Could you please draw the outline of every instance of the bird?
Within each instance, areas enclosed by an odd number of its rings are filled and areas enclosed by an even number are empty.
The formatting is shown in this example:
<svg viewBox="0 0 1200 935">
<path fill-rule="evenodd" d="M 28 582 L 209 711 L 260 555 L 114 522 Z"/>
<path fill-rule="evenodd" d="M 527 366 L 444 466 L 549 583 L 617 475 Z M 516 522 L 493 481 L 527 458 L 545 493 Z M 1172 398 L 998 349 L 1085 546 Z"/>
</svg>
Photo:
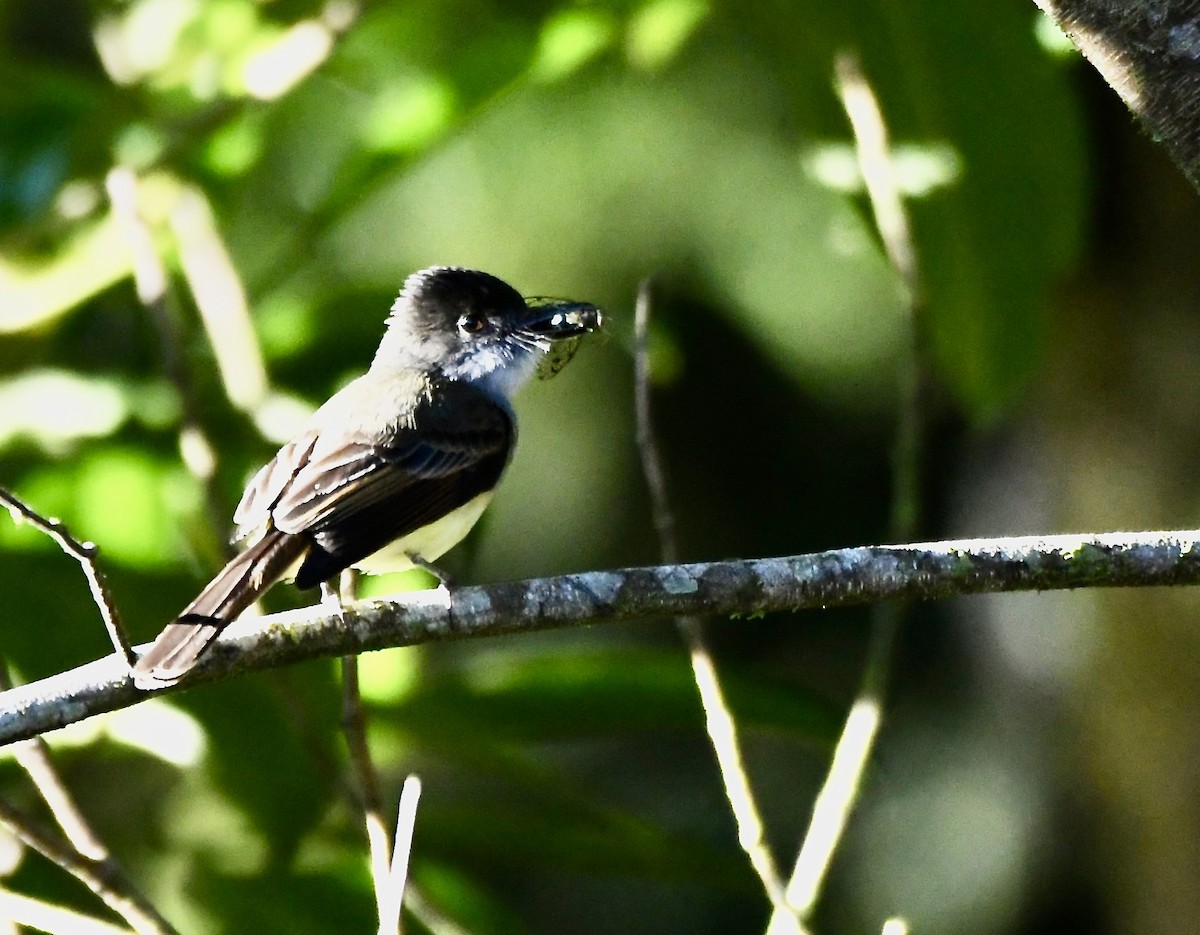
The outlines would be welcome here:
<svg viewBox="0 0 1200 935">
<path fill-rule="evenodd" d="M 602 329 L 603 313 L 589 302 L 525 298 L 507 283 L 487 273 L 462 267 L 436 266 L 410 274 L 392 306 L 381 342 L 367 371 L 334 394 L 250 481 L 234 513 L 235 539 L 247 544 L 161 633 L 131 668 L 136 687 L 150 691 L 175 684 L 196 666 L 221 631 L 274 584 L 290 576 L 299 590 L 323 586 L 350 566 L 374 573 L 428 566 L 461 541 L 482 515 L 514 451 L 517 424 L 511 398 L 536 373 L 553 374 L 570 358 L 582 335 Z"/>
</svg>

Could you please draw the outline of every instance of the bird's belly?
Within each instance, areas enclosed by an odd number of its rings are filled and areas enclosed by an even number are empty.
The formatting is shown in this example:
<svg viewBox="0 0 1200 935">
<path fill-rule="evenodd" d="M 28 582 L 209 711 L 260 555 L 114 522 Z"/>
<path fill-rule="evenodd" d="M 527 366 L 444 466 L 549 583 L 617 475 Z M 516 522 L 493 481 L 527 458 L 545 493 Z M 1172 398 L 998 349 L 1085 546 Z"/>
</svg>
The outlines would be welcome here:
<svg viewBox="0 0 1200 935">
<path fill-rule="evenodd" d="M 414 567 L 409 555 L 415 555 L 428 562 L 435 561 L 461 541 L 480 518 L 492 498 L 492 491 L 487 491 L 435 521 L 397 540 L 373 554 L 355 563 L 354 567 L 369 574 L 384 574 L 408 570 Z"/>
</svg>

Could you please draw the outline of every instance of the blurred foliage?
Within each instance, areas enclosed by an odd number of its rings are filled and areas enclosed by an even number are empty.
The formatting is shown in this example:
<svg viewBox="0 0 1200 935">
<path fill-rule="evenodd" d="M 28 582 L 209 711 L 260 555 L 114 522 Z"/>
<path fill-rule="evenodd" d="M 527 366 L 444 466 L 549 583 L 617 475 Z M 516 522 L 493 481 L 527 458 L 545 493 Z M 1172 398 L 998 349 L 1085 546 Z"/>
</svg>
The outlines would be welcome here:
<svg viewBox="0 0 1200 935">
<path fill-rule="evenodd" d="M 1101 146 L 1070 64 L 1038 44 L 1038 14 L 1028 2 L 831 2 L 379 0 L 8 0 L 0 15 L 0 483 L 99 545 L 126 620 L 147 639 L 194 594 L 218 561 L 240 486 L 307 411 L 366 365 L 402 277 L 434 262 L 487 268 L 529 294 L 580 297 L 609 309 L 613 335 L 587 345 L 564 374 L 521 399 L 521 448 L 483 525 L 446 563 L 473 582 L 654 561 L 657 552 L 633 443 L 630 343 L 633 294 L 647 274 L 658 284 L 652 347 L 659 421 L 685 553 L 690 557 L 791 553 L 883 537 L 898 356 L 906 345 L 906 300 L 868 222 L 846 123 L 831 87 L 834 53 L 856 48 L 883 105 L 915 222 L 932 376 L 928 533 L 1040 531 L 1075 514 L 997 511 L 1007 500 L 958 494 L 1015 485 L 979 450 L 1026 430 L 1048 376 L 1064 366 L 1063 341 L 1087 331 L 1064 324 L 1055 287 L 1080 268 Z M 370 729 L 390 802 L 408 771 L 425 779 L 412 873 L 430 901 L 474 932 L 760 932 L 767 909 L 736 844 L 683 653 L 666 623 L 388 652 L 363 661 Z M 186 932 L 370 930 L 374 900 L 341 737 L 336 667 L 318 664 L 208 687 L 62 732 L 61 761 L 87 812 L 159 906 Z M 966 652 L 947 618 L 928 612 L 901 657 L 897 745 L 882 752 L 881 785 L 835 873 L 817 930 L 870 931 L 895 912 L 921 931 L 1036 931 L 1055 915 L 1037 897 L 1069 877 L 1084 913 L 1101 899 L 1036 842 L 1034 817 L 1054 792 L 988 757 L 961 710 Z M 865 614 L 845 613 L 713 625 L 780 863 L 789 864 L 862 658 Z M 106 641 L 75 565 L 29 529 L 0 524 L 3 657 L 22 679 L 41 677 L 103 654 Z M 241 280 L 272 389 L 231 403 L 209 319 L 195 298 L 218 274 L 192 267 L 186 210 L 197 201 Z M 127 233 L 111 213 L 104 178 L 118 164 L 139 173 L 139 207 L 172 281 L 164 320 L 138 302 Z M 6 885 L 94 912 L 93 902 L 58 871 L 27 855 Z M 194 418 L 217 453 L 210 487 L 198 479 Z M 28 797 L 12 761 L 0 768 L 3 794 Z M 269 598 L 276 608 L 306 599 L 281 586 Z M 1103 526 L 1110 514 L 1084 511 L 1075 524 Z M 1135 509 L 1120 523 L 1152 525 Z"/>
</svg>

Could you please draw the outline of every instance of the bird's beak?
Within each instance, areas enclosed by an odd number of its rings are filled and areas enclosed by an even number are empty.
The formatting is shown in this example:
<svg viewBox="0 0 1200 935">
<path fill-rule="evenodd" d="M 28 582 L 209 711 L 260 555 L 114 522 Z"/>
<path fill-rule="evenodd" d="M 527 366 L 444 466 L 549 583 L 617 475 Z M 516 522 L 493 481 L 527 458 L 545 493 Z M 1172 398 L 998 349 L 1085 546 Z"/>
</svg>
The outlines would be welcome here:
<svg viewBox="0 0 1200 935">
<path fill-rule="evenodd" d="M 603 316 L 600 309 L 587 303 L 537 298 L 527 299 L 528 315 L 518 329 L 534 336 L 556 341 L 577 338 L 587 333 L 599 331 L 603 326 Z"/>
</svg>

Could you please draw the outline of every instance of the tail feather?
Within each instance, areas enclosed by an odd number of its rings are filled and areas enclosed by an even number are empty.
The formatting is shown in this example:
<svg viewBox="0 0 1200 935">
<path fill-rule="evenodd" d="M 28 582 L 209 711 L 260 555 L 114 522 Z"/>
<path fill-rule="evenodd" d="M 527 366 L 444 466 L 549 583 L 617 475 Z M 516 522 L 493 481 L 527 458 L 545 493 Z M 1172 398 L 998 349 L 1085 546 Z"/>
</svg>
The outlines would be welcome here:
<svg viewBox="0 0 1200 935">
<path fill-rule="evenodd" d="M 301 556 L 310 543 L 306 538 L 273 530 L 230 561 L 225 567 L 158 637 L 133 667 L 132 674 L 136 687 L 146 690 L 173 684 L 194 667 L 202 654 L 223 629 L 279 579 Z"/>
</svg>

